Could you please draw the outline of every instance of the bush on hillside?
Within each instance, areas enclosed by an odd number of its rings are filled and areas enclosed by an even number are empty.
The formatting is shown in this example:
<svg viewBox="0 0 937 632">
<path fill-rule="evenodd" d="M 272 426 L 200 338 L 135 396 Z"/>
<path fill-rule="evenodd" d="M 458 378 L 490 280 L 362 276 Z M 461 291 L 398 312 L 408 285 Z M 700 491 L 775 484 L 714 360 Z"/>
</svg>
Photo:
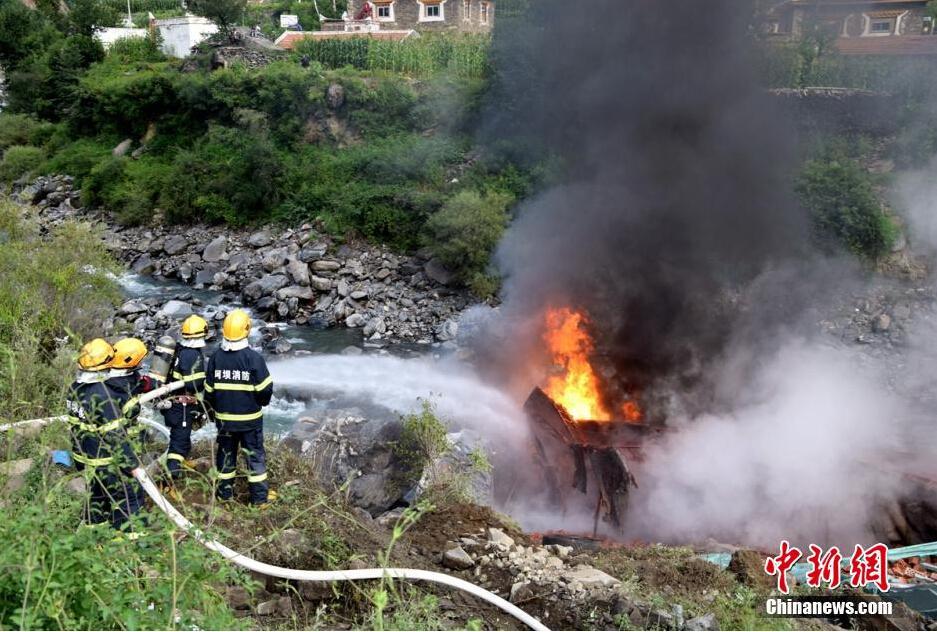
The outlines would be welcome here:
<svg viewBox="0 0 937 632">
<path fill-rule="evenodd" d="M 34 173 L 40 166 L 45 156 L 41 149 L 30 146 L 14 145 L 6 149 L 3 153 L 3 158 L 0 164 L 0 183 L 11 183 L 20 178 Z"/>
<path fill-rule="evenodd" d="M 39 121 L 27 115 L 18 114 L 0 113 L 0 151 L 14 145 L 27 145 L 40 146 L 48 141 L 55 129 L 54 125 L 43 121 Z"/>
<path fill-rule="evenodd" d="M 844 248 L 864 258 L 875 259 L 888 253 L 895 237 L 896 229 L 889 217 L 882 211 L 882 206 L 875 193 L 870 176 L 854 161 L 841 157 L 810 160 L 799 175 L 796 185 L 796 190 L 806 208 L 810 211 L 816 239 L 826 249 Z"/>
<path fill-rule="evenodd" d="M 464 282 L 474 281 L 479 284 L 479 275 L 484 275 L 494 248 L 500 239 L 508 222 L 507 208 L 513 201 L 512 197 L 503 193 L 491 192 L 484 196 L 473 190 L 463 190 L 447 201 L 440 211 L 431 217 L 427 223 L 430 249 Z"/>
</svg>

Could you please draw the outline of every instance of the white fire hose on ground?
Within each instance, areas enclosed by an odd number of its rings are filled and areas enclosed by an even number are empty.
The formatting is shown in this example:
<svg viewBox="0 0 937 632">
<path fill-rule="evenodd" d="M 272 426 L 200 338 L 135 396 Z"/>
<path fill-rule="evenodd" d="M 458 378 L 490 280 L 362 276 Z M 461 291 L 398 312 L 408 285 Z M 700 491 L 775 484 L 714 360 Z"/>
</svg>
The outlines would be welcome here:
<svg viewBox="0 0 937 632">
<path fill-rule="evenodd" d="M 171 521 L 206 547 L 239 566 L 264 575 L 290 580 L 320 582 L 370 580 L 386 578 L 426 581 L 451 587 L 471 594 L 491 604 L 522 622 L 532 630 L 545 631 L 550 630 L 538 620 L 508 601 L 489 591 L 469 582 L 447 574 L 417 569 L 395 568 L 380 568 L 332 571 L 318 571 L 291 569 L 272 565 L 250 558 L 225 546 L 210 537 L 181 514 L 161 493 L 157 486 L 141 466 L 131 472 L 153 501 L 167 516 Z M 66 415 L 47 418 L 30 420 L 0 425 L 0 432 L 23 426 L 40 426 L 57 421 L 67 421 Z M 183 387 L 185 382 L 177 381 L 140 396 L 139 403 L 143 404 Z M 141 422 L 165 435 L 169 434 L 167 429 L 158 423 L 147 420 Z"/>
</svg>

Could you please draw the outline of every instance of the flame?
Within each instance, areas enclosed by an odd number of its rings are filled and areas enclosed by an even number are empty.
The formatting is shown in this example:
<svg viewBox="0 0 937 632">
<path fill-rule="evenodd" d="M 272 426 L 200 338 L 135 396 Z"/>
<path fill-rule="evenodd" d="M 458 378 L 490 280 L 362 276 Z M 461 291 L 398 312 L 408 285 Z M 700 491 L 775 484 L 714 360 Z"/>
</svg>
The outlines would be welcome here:
<svg viewBox="0 0 937 632">
<path fill-rule="evenodd" d="M 624 420 L 630 423 L 640 423 L 643 418 L 643 414 L 637 402 L 633 401 L 627 401 L 621 405 L 621 413 Z"/>
<path fill-rule="evenodd" d="M 585 328 L 587 321 L 583 314 L 567 308 L 549 309 L 546 315 L 546 328 L 544 339 L 553 358 L 554 364 L 562 370 L 562 374 L 550 377 L 544 391 L 556 402 L 562 405 L 574 420 L 587 420 L 608 421 L 613 418 L 602 402 L 597 378 L 589 361 L 589 355 L 594 349 L 593 341 Z"/>
</svg>

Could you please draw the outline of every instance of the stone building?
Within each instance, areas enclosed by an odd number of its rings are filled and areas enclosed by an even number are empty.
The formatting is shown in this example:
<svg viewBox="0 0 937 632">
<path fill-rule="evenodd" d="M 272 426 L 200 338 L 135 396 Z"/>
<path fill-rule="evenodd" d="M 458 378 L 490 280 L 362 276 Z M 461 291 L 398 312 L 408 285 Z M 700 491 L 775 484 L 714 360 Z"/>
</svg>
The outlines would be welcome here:
<svg viewBox="0 0 937 632">
<path fill-rule="evenodd" d="M 836 48 L 842 54 L 881 55 L 937 55 L 937 27 L 927 8 L 928 0 L 786 0 L 773 8 L 767 17 L 766 28 L 769 35 L 781 39 L 798 39 L 817 26 L 834 38 Z"/>
<path fill-rule="evenodd" d="M 495 17 L 495 2 L 491 0 L 348 0 L 347 22 L 356 22 L 368 19 L 382 30 L 415 30 L 419 32 L 432 31 L 487 32 L 492 29 Z"/>
</svg>

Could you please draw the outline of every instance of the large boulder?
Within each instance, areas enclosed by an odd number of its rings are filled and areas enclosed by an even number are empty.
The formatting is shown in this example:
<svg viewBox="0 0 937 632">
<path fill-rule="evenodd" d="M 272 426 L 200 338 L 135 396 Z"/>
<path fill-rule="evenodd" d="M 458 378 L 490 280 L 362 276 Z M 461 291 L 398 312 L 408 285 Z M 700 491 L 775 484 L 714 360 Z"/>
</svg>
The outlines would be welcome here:
<svg viewBox="0 0 937 632">
<path fill-rule="evenodd" d="M 454 274 L 437 258 L 432 258 L 424 267 L 424 271 L 427 277 L 432 280 L 441 285 L 448 285 L 454 282 Z"/>
<path fill-rule="evenodd" d="M 302 248 L 299 254 L 299 259 L 305 263 L 310 263 L 320 259 L 327 253 L 327 245 L 323 243 L 317 243 L 315 244 L 308 244 Z"/>
<path fill-rule="evenodd" d="M 189 242 L 185 236 L 179 235 L 173 235 L 166 239 L 163 245 L 164 252 L 170 256 L 180 254 L 188 248 Z"/>
<path fill-rule="evenodd" d="M 295 284 L 306 286 L 310 285 L 310 273 L 308 265 L 293 257 L 288 257 L 286 268 L 288 274 Z"/>
<path fill-rule="evenodd" d="M 210 242 L 203 251 L 202 258 L 204 261 L 213 263 L 222 259 L 226 253 L 227 240 L 225 236 L 221 235 Z"/>
<path fill-rule="evenodd" d="M 262 266 L 265 271 L 270 272 L 276 271 L 286 263 L 288 258 L 286 252 L 282 249 L 276 248 L 270 250 L 263 255 L 262 262 Z"/>
<path fill-rule="evenodd" d="M 259 248 L 267 246 L 272 242 L 272 238 L 268 230 L 262 230 L 251 234 L 248 240 L 249 245 L 255 248 Z"/>
<path fill-rule="evenodd" d="M 331 411 L 328 417 L 317 419 L 304 418 L 299 420 L 284 440 L 284 446 L 311 460 L 320 483 L 337 490 L 347 484 L 347 496 L 352 504 L 365 510 L 373 516 L 380 515 L 396 505 L 404 502 L 415 483 L 409 475 L 407 466 L 394 451 L 393 446 L 400 441 L 402 425 L 399 419 L 367 419 L 356 410 Z"/>
<path fill-rule="evenodd" d="M 266 275 L 260 279 L 249 284 L 245 287 L 242 293 L 245 298 L 251 300 L 256 300 L 262 297 L 270 295 L 289 284 L 286 275 L 276 274 L 270 275 Z"/>
<path fill-rule="evenodd" d="M 194 312 L 192 305 L 187 302 L 179 300 L 170 300 L 162 306 L 157 315 L 157 317 L 167 317 L 173 319 L 180 319 L 185 318 L 193 314 Z"/>
<path fill-rule="evenodd" d="M 315 293 L 310 287 L 294 285 L 280 289 L 276 293 L 276 297 L 280 300 L 286 300 L 290 298 L 295 298 L 306 301 L 312 301 L 315 297 Z"/>
<path fill-rule="evenodd" d="M 145 253 L 135 259 L 131 267 L 131 268 L 136 274 L 147 275 L 151 274 L 155 271 L 156 265 L 149 254 Z"/>
</svg>

